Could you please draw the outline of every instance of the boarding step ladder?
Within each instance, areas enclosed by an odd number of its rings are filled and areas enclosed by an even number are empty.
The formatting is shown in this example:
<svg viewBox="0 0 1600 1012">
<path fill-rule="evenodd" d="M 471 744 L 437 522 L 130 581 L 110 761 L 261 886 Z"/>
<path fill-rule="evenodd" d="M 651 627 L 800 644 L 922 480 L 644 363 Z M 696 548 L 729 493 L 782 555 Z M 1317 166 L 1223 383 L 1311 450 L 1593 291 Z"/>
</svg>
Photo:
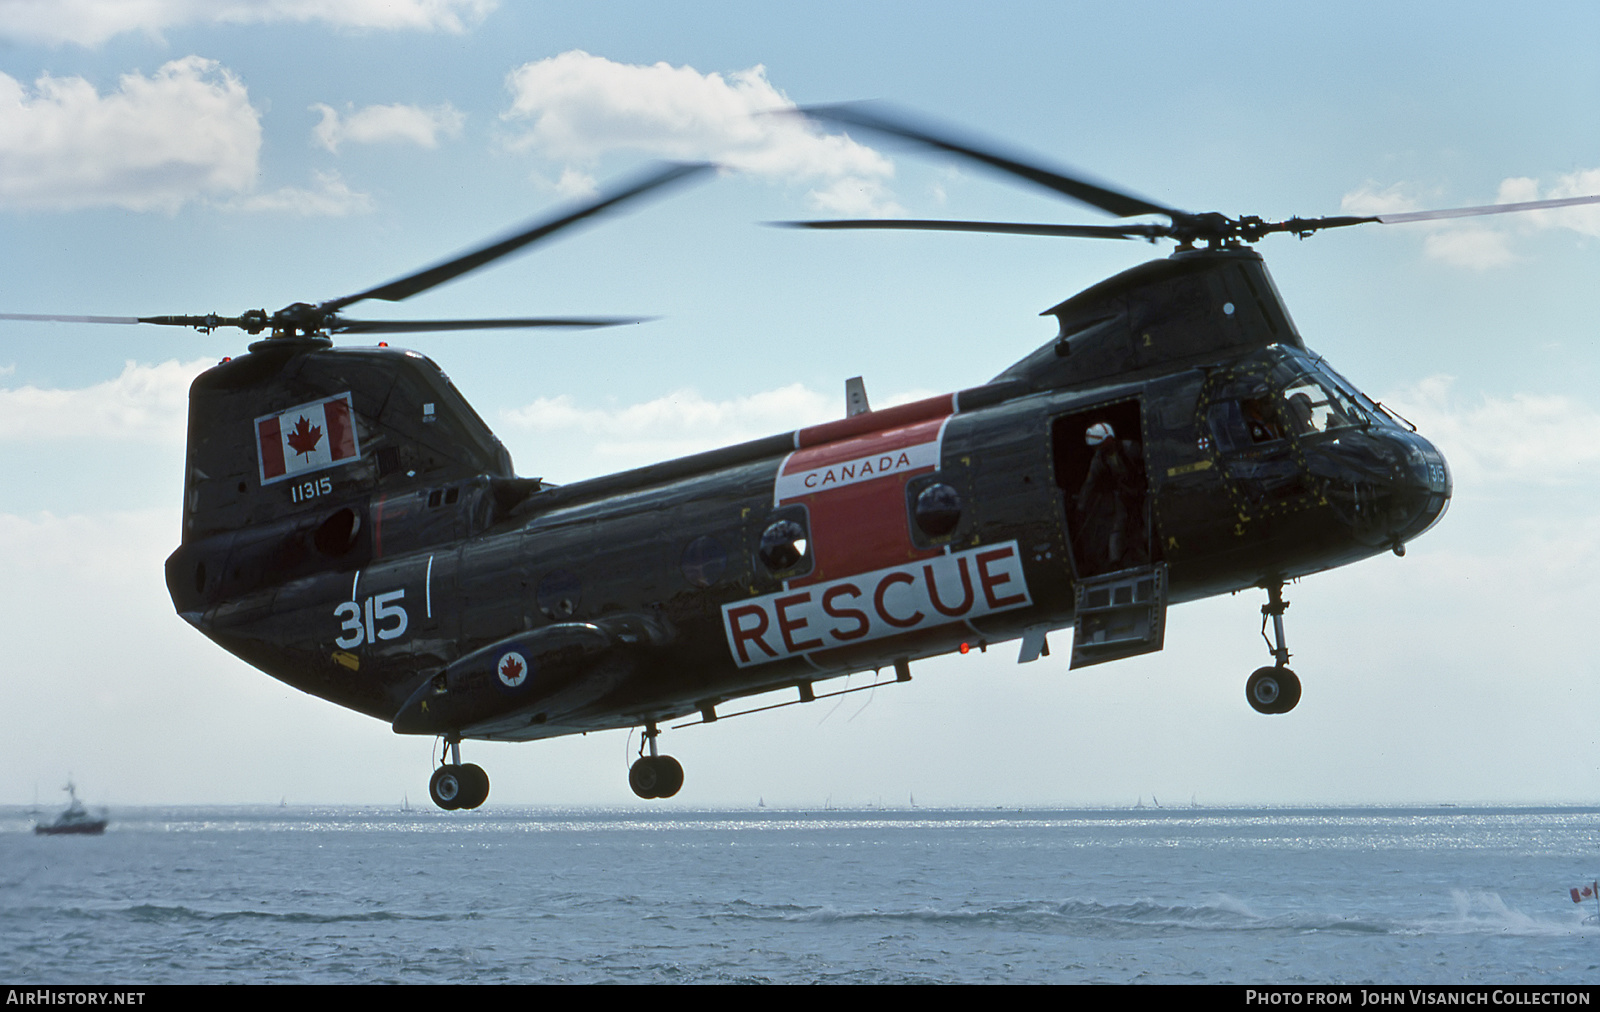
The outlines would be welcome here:
<svg viewBox="0 0 1600 1012">
<path fill-rule="evenodd" d="M 1123 570 L 1079 580 L 1076 589 L 1074 640 L 1070 668 L 1077 668 L 1162 650 L 1168 592 L 1168 572 L 1165 562 L 1150 566 Z"/>
</svg>

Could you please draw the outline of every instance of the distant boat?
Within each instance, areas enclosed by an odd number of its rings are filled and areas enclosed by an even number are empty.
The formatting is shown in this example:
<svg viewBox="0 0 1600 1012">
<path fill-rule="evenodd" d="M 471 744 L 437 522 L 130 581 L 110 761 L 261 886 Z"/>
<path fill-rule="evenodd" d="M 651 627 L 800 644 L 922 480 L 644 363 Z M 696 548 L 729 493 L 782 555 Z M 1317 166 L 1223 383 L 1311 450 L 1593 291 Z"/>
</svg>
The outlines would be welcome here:
<svg viewBox="0 0 1600 1012">
<path fill-rule="evenodd" d="M 39 835 L 99 835 L 104 833 L 108 822 L 104 814 L 98 819 L 90 815 L 85 807 L 76 796 L 75 786 L 70 780 L 64 789 L 69 793 L 69 804 L 65 811 L 51 823 L 35 823 L 34 832 Z"/>
<path fill-rule="evenodd" d="M 403 799 L 402 806 L 400 810 L 403 813 L 408 813 L 412 811 L 408 801 L 408 795 L 403 793 Z"/>
<path fill-rule="evenodd" d="M 762 797 L 758 797 L 758 808 L 765 808 L 764 796 Z"/>
</svg>

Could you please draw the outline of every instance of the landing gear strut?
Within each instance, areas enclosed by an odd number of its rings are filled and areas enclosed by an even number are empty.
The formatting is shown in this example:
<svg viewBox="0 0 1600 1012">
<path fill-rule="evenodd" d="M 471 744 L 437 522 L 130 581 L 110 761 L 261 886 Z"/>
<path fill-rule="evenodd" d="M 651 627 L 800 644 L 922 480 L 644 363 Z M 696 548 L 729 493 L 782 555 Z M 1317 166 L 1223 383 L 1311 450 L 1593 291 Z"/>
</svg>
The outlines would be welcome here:
<svg viewBox="0 0 1600 1012">
<path fill-rule="evenodd" d="M 441 754 L 441 764 L 432 775 L 429 786 L 430 797 L 438 807 L 445 810 L 475 809 L 482 805 L 488 796 L 490 785 L 487 773 L 477 764 L 461 764 L 459 752 L 460 736 L 450 735 L 445 738 L 445 750 Z M 446 753 L 454 761 L 445 763 Z"/>
<path fill-rule="evenodd" d="M 1245 689 L 1248 703 L 1258 712 L 1265 714 L 1281 714 L 1291 711 L 1301 699 L 1301 683 L 1297 676 L 1286 666 L 1290 655 L 1285 643 L 1283 615 L 1289 604 L 1282 596 L 1282 582 L 1266 585 L 1269 598 L 1268 604 L 1262 606 L 1262 634 L 1264 640 L 1267 617 L 1271 615 L 1274 625 L 1275 642 L 1267 641 L 1275 662 L 1275 666 L 1259 668 L 1248 678 Z"/>
<path fill-rule="evenodd" d="M 671 756 L 658 755 L 656 739 L 660 732 L 654 722 L 648 722 L 640 750 L 642 756 L 631 766 L 629 774 L 629 785 L 636 795 L 644 799 L 667 798 L 674 796 L 680 789 L 684 780 L 684 772 L 680 763 Z M 650 755 L 642 755 L 647 742 Z"/>
</svg>

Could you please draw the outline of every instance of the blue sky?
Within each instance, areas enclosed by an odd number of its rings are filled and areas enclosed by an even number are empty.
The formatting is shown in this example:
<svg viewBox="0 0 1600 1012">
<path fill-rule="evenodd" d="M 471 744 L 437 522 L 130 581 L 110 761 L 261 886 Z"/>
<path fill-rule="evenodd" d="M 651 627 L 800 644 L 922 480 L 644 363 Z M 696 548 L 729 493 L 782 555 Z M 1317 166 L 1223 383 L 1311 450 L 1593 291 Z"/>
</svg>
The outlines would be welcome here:
<svg viewBox="0 0 1600 1012">
<path fill-rule="evenodd" d="M 841 415 L 844 378 L 863 374 L 875 406 L 981 383 L 1052 336 L 1041 310 L 1167 246 L 977 235 L 798 233 L 760 223 L 801 217 L 869 214 L 1100 223 L 1105 217 L 965 165 L 760 113 L 787 105 L 882 98 L 1177 207 L 1273 217 L 1444 207 L 1600 192 L 1600 15 L 1591 4 L 1057 4 L 697 5 L 452 2 L 43 2 L 0 0 L 0 311 L 124 315 L 242 311 L 343 296 L 440 259 L 663 157 L 717 159 L 726 173 L 409 301 L 394 316 L 621 314 L 661 319 L 608 332 L 418 336 L 509 446 L 521 473 L 564 482 Z M 901 804 L 1130 804 L 1140 797 L 1199 803 L 1591 801 L 1600 789 L 1594 726 L 1600 702 L 1590 636 L 1600 542 L 1597 516 L 1600 212 L 1594 210 L 1362 228 L 1260 244 L 1306 341 L 1366 392 L 1399 408 L 1442 448 L 1457 477 L 1451 512 L 1401 559 L 1387 556 L 1291 586 L 1287 633 L 1306 695 L 1292 716 L 1260 718 L 1242 700 L 1243 677 L 1266 660 L 1256 594 L 1175 608 L 1162 654 L 1069 674 L 1063 633 L 1054 660 L 1017 667 L 1010 647 L 918 665 L 914 684 L 667 735 L 689 776 L 676 804 Z M 281 686 L 213 647 L 171 614 L 160 565 L 177 541 L 185 390 L 192 375 L 246 343 L 230 332 L 4 323 L 0 336 L 0 688 L 5 694 L 0 802 L 51 796 L 68 771 L 103 802 L 389 801 L 424 792 L 431 745 Z M 495 781 L 491 803 L 629 804 L 626 733 L 469 751 Z"/>
</svg>

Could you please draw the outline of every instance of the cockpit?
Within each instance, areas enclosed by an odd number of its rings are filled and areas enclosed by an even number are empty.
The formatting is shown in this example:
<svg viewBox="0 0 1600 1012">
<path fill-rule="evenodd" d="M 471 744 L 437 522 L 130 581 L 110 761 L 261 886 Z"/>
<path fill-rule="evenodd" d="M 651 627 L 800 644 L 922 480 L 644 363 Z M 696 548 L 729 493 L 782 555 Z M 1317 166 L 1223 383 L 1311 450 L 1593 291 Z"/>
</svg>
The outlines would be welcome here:
<svg viewBox="0 0 1600 1012">
<path fill-rule="evenodd" d="M 1298 442 L 1351 429 L 1399 428 L 1398 422 L 1381 405 L 1362 394 L 1319 359 L 1296 349 L 1280 348 L 1275 364 L 1263 374 L 1235 377 L 1229 396 L 1212 399 L 1207 408 L 1207 423 L 1219 447 L 1226 451 L 1242 450 L 1292 437 Z"/>
<path fill-rule="evenodd" d="M 1343 520 L 1362 543 L 1396 546 L 1423 531 L 1442 515 L 1451 491 L 1443 456 L 1409 426 L 1346 381 L 1313 353 L 1278 345 L 1209 377 L 1202 399 L 1203 430 L 1214 440 L 1223 474 L 1244 515 L 1281 514 L 1327 505 Z"/>
</svg>

